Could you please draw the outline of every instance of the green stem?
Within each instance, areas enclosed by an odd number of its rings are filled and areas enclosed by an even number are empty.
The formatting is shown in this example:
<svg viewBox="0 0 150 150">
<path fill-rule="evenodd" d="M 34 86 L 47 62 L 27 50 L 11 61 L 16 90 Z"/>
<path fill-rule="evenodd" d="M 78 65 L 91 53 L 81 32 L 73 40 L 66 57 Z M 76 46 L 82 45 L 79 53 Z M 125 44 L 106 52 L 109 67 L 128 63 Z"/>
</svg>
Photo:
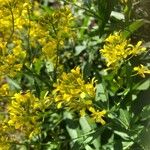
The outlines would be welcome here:
<svg viewBox="0 0 150 150">
<path fill-rule="evenodd" d="M 103 20 L 100 16 L 93 11 L 84 7 L 82 7 L 74 3 L 73 3 L 66 1 L 64 1 L 68 4 L 71 4 L 79 8 L 80 9 L 84 10 L 88 13 L 92 15 L 89 16 L 94 16 L 94 17 L 99 19 L 102 20 Z M 88 8 L 89 8 L 89 7 L 88 6 Z"/>
<path fill-rule="evenodd" d="M 10 5 L 9 9 L 11 14 L 12 23 L 12 27 L 11 31 L 12 29 L 10 36 L 7 41 L 7 44 L 10 42 L 13 36 L 14 32 L 15 25 L 15 21 L 13 11 Z M 7 45 L 6 44 L 6 46 L 7 46 Z"/>
</svg>

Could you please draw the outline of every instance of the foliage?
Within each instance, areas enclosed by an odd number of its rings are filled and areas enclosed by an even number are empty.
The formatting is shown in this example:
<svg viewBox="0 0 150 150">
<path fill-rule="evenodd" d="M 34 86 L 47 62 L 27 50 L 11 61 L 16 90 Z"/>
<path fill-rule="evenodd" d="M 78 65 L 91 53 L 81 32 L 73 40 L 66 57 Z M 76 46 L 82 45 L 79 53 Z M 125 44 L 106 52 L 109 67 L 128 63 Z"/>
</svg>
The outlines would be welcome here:
<svg viewBox="0 0 150 150">
<path fill-rule="evenodd" d="M 0 64 L 0 146 L 0 150 L 14 149 L 57 150 L 65 149 L 68 150 L 104 150 L 108 149 L 113 150 L 150 150 L 149 142 L 150 138 L 149 134 L 150 130 L 150 119 L 149 115 L 150 111 L 149 95 L 150 87 L 150 62 L 149 49 L 144 39 L 136 39 L 135 33 L 145 24 L 144 18 L 137 18 L 135 15 L 135 6 L 138 1 L 130 0 L 78 0 L 45 0 L 41 1 L 19 0 L 0 0 Z"/>
</svg>

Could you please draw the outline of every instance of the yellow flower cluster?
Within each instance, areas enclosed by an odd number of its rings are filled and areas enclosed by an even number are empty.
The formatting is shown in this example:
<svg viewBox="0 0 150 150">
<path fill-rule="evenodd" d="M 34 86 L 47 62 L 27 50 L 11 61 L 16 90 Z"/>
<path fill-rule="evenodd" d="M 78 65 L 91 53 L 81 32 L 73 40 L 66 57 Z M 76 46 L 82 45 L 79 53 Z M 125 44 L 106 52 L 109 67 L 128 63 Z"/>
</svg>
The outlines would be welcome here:
<svg viewBox="0 0 150 150">
<path fill-rule="evenodd" d="M 74 68 L 76 69 L 72 69 L 70 73 L 63 73 L 62 75 L 56 84 L 54 84 L 55 89 L 56 88 L 53 92 L 55 101 L 58 109 L 62 108 L 66 108 L 69 110 L 75 111 L 80 113 L 81 116 L 83 116 L 87 113 L 85 112 L 88 111 L 92 112 L 92 115 L 91 115 L 97 123 L 98 122 L 104 124 L 104 122 L 102 118 L 103 117 L 105 113 L 97 111 L 97 112 L 92 111 L 88 110 L 93 107 L 93 101 L 95 97 L 95 92 L 94 81 L 94 77 L 91 82 L 87 83 L 83 80 L 83 77 L 81 73 L 80 72 L 80 68 L 78 67 Z M 94 107 L 93 110 L 95 110 Z"/>
<path fill-rule="evenodd" d="M 35 60 L 33 59 L 37 57 L 45 60 L 45 58 L 50 60 L 54 65 L 58 64 L 58 50 L 64 46 L 65 39 L 70 37 L 74 35 L 74 33 L 72 30 L 72 26 L 74 18 L 69 8 L 65 7 L 51 13 L 47 12 L 43 12 L 38 3 L 34 1 L 32 2 L 29 0 L 19 0 L 21 1 L 13 0 L 5 1 L 1 1 L 0 10 L 0 23 L 1 21 L 0 28 L 0 58 L 1 56 L 0 65 L 0 76 L 3 77 L 7 76 L 14 77 L 17 73 L 17 72 L 21 70 L 23 63 L 29 64 Z M 28 63 L 24 61 L 30 60 Z"/>
<path fill-rule="evenodd" d="M 53 86 L 57 88 L 53 91 L 53 93 L 55 97 L 55 102 L 57 102 L 57 108 L 59 108 L 64 107 L 64 106 L 69 108 L 70 109 L 77 110 L 81 111 L 82 109 L 86 110 L 85 109 L 92 105 L 92 100 L 94 99 L 95 95 L 95 89 L 93 85 L 94 81 L 93 79 L 91 83 L 85 83 L 81 74 L 80 73 L 80 69 L 78 66 L 76 69 L 72 69 L 71 71 L 72 72 L 67 74 L 65 73 L 64 72 L 58 81 L 57 84 L 53 84 L 55 85 Z"/>
<path fill-rule="evenodd" d="M 42 26 L 46 27 L 46 30 L 49 31 L 49 35 L 50 35 L 47 39 L 45 38 L 38 41 L 43 45 L 43 46 L 42 50 L 45 55 L 47 59 L 50 59 L 55 62 L 56 57 L 59 49 L 63 47 L 65 42 L 65 39 L 74 36 L 74 32 L 72 31 L 72 27 L 74 19 L 73 14 L 72 16 L 71 10 L 67 7 L 63 7 L 65 8 L 61 8 L 58 10 L 53 12 L 52 14 L 46 13 L 41 17 L 39 22 Z"/>
<path fill-rule="evenodd" d="M 143 66 L 142 63 L 140 66 L 134 67 L 134 71 L 138 72 L 136 73 L 138 74 L 142 77 L 145 78 L 145 74 L 150 74 L 150 70 L 147 66 Z"/>
<path fill-rule="evenodd" d="M 14 132 L 14 130 L 13 129 L 8 127 L 5 122 L 6 121 L 6 117 L 5 120 L 4 118 L 2 123 L 0 119 L 0 132 L 1 130 L 0 135 L 0 150 L 10 150 L 11 148 L 11 144 L 9 143 L 17 141 L 16 140 L 15 136 L 13 136 Z"/>
<path fill-rule="evenodd" d="M 10 150 L 10 145 L 8 140 L 7 137 L 1 136 L 0 137 L 0 150 Z M 6 143 L 6 141 L 7 141 L 7 142 Z"/>
<path fill-rule="evenodd" d="M 102 116 L 103 118 L 106 113 L 106 110 L 98 111 L 100 110 L 95 110 L 95 108 L 91 107 L 90 106 L 89 110 L 91 113 L 91 117 L 96 121 L 94 122 L 101 123 L 103 126 L 106 122 L 103 120 Z"/>
<path fill-rule="evenodd" d="M 147 49 L 141 46 L 142 42 L 140 40 L 135 46 L 131 44 L 130 45 L 130 41 L 125 39 L 120 32 L 114 32 L 116 33 L 110 35 L 108 36 L 110 37 L 106 38 L 104 47 L 100 51 L 100 52 L 105 59 L 106 61 L 107 67 L 114 69 L 114 68 L 119 67 L 122 62 L 129 57 L 131 57 L 139 54 L 145 51 Z"/>
<path fill-rule="evenodd" d="M 20 41 L 16 41 L 13 43 L 11 44 L 14 44 L 12 48 L 7 48 L 7 45 L 2 45 L 3 43 L 0 44 L 0 48 L 2 51 L 2 53 L 0 55 L 1 58 L 0 63 L 1 64 L 0 67 L 0 76 L 1 78 L 7 76 L 14 77 L 17 73 L 17 72 L 21 70 L 22 66 L 22 64 L 21 64 L 23 61 L 26 55 L 26 52 L 22 50 Z"/>
<path fill-rule="evenodd" d="M 11 94 L 10 95 L 10 91 L 8 83 L 3 83 L 1 84 L 0 85 L 0 111 L 4 112 L 3 111 L 5 110 L 5 106 L 7 102 L 8 98 Z"/>
<path fill-rule="evenodd" d="M 37 134 L 40 133 L 41 129 L 42 119 L 43 119 L 41 113 L 46 110 L 45 109 L 49 107 L 47 98 L 43 99 L 42 100 L 35 97 L 32 93 L 28 91 L 27 93 L 16 93 L 12 99 L 11 103 L 7 106 L 9 117 L 8 123 L 10 127 L 14 127 L 16 130 L 20 130 L 25 136 L 31 138 Z"/>
<path fill-rule="evenodd" d="M 18 1 L 14 0 L 10 0 L 8 1 L 2 1 L 0 8 L 0 23 L 1 21 L 0 28 L 0 58 L 1 56 L 0 65 L 0 76 L 2 77 L 6 76 L 10 76 L 12 77 L 16 75 L 17 71 L 21 71 L 20 70 L 22 67 L 22 63 L 25 57 L 26 57 L 26 53 L 22 46 L 22 41 L 19 34 L 19 30 L 22 29 L 23 24 L 26 24 L 27 19 L 24 19 L 27 14 L 27 4 L 30 2 L 26 0 Z"/>
<path fill-rule="evenodd" d="M 9 86 L 6 82 L 5 84 L 0 85 L 0 99 L 1 101 L 1 97 L 8 96 L 9 94 Z"/>
<path fill-rule="evenodd" d="M 28 23 L 28 17 L 27 19 L 29 8 L 31 7 L 30 5 L 30 1 L 28 0 L 23 0 L 19 1 L 15 0 L 6 0 L 1 3 L 0 10 L 0 17 L 1 15 L 0 22 L 1 22 L 0 27 L 0 31 L 2 35 L 2 37 L 6 39 L 10 42 L 15 36 L 16 38 L 17 32 L 18 30 L 23 28 L 23 24 L 24 25 Z"/>
</svg>

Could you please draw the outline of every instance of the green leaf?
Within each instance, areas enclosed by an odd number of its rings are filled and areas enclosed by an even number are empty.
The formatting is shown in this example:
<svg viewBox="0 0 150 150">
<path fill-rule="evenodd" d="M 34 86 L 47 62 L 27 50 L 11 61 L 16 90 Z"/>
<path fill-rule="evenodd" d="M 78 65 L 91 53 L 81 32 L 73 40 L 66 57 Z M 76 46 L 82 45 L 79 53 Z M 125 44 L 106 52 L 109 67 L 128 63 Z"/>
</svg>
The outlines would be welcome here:
<svg viewBox="0 0 150 150">
<path fill-rule="evenodd" d="M 91 122 L 89 123 L 86 117 L 81 117 L 79 121 L 82 129 L 85 136 L 84 135 L 85 140 L 84 141 L 85 145 L 85 149 L 88 150 L 91 148 L 88 144 L 89 143 L 94 145 L 95 149 L 95 150 L 99 150 L 100 146 L 100 137 L 99 136 L 95 138 L 94 137 L 93 138 L 94 134 L 88 135 L 90 134 L 86 134 L 93 130 L 96 126 L 97 125 L 93 122 Z"/>
<path fill-rule="evenodd" d="M 86 133 L 92 130 L 92 129 L 85 117 L 81 117 L 79 120 L 79 122 L 84 133 Z"/>
<path fill-rule="evenodd" d="M 127 129 L 129 128 L 130 122 L 130 115 L 128 111 L 126 110 L 120 109 L 120 113 L 119 120 L 123 126 Z"/>
<path fill-rule="evenodd" d="M 108 98 L 108 94 L 106 90 L 104 85 L 102 84 L 97 84 L 96 87 L 96 101 L 99 100 L 100 100 L 104 102 L 106 102 Z"/>
<path fill-rule="evenodd" d="M 43 61 L 39 59 L 35 62 L 34 66 L 35 70 L 35 71 L 38 75 L 39 74 L 41 69 L 43 65 Z"/>
<path fill-rule="evenodd" d="M 78 45 L 80 46 L 76 46 L 75 49 L 75 56 L 79 55 L 82 51 L 86 49 L 86 46 L 84 45 Z"/>
<path fill-rule="evenodd" d="M 10 85 L 10 87 L 11 85 L 13 89 L 14 88 L 18 90 L 21 90 L 21 88 L 19 84 L 14 80 L 8 77 L 7 76 L 7 81 Z"/>
<path fill-rule="evenodd" d="M 147 90 L 150 86 L 150 79 L 148 80 L 147 80 L 138 87 L 137 90 Z"/>
<path fill-rule="evenodd" d="M 92 148 L 88 145 L 86 145 L 85 148 L 87 150 L 93 150 L 93 148 Z"/>
<path fill-rule="evenodd" d="M 123 148 L 123 150 L 126 150 L 130 148 L 134 143 L 133 141 L 128 141 L 126 142 L 122 142 Z"/>
<path fill-rule="evenodd" d="M 150 86 L 150 79 L 147 79 L 143 81 L 136 84 L 133 88 L 136 90 L 142 91 L 147 90 Z"/>
<path fill-rule="evenodd" d="M 70 125 L 69 122 L 66 126 L 66 128 L 72 140 L 76 139 L 78 136 L 78 134 L 76 128 L 72 128 L 74 127 L 71 128 L 72 124 L 71 123 L 70 121 Z M 73 123 L 73 118 L 70 112 L 65 111 L 63 115 L 64 115 L 64 119 L 69 119 L 71 121 L 71 119 Z"/>
<path fill-rule="evenodd" d="M 142 110 L 141 114 L 142 120 L 146 120 L 150 119 L 150 105 L 146 105 L 148 106 L 145 106 Z"/>
<path fill-rule="evenodd" d="M 27 150 L 28 148 L 24 145 L 20 145 L 22 146 L 18 146 L 14 149 L 18 148 L 17 149 L 23 150 Z M 13 148 L 12 147 L 12 149 L 13 149 Z"/>
<path fill-rule="evenodd" d="M 127 133 L 115 130 L 114 133 L 118 135 L 122 138 L 126 140 L 129 139 L 129 135 Z"/>
<path fill-rule="evenodd" d="M 137 20 L 132 23 L 127 27 L 126 27 L 122 33 L 124 38 L 127 38 L 131 35 L 144 24 L 144 23 L 143 19 L 138 19 L 140 20 Z"/>
<path fill-rule="evenodd" d="M 102 36 L 104 32 L 104 29 L 106 25 L 107 24 L 110 17 L 111 12 L 113 9 L 115 2 L 116 1 L 109 0 L 105 1 L 107 0 L 97 0 L 98 12 L 99 18 L 96 19 L 99 19 L 99 30 L 100 36 Z"/>
<path fill-rule="evenodd" d="M 85 134 L 89 133 L 92 129 L 87 120 L 86 121 L 86 117 L 81 117 L 79 120 L 82 130 L 85 136 L 84 137 L 84 143 L 88 143 L 87 144 L 92 141 L 93 138 L 91 138 L 93 137 Z"/>
<path fill-rule="evenodd" d="M 85 34 L 84 34 L 87 29 L 87 28 L 89 21 L 90 18 L 91 17 L 88 16 L 84 17 L 84 18 L 82 26 L 80 30 L 79 38 L 84 40 L 84 38 Z"/>
</svg>

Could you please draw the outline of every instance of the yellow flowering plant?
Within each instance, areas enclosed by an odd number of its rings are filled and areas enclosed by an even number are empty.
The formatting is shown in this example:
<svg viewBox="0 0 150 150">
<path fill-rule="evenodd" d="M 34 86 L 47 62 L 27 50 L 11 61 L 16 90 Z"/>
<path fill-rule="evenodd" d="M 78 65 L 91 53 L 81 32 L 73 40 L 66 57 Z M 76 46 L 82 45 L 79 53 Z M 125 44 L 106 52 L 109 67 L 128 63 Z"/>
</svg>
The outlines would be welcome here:
<svg viewBox="0 0 150 150">
<path fill-rule="evenodd" d="M 134 67 L 134 71 L 138 72 L 136 73 L 138 74 L 144 78 L 145 78 L 145 74 L 150 74 L 150 68 L 149 70 L 147 66 L 143 66 L 141 63 L 140 66 Z"/>
<path fill-rule="evenodd" d="M 104 47 L 100 51 L 102 55 L 106 60 L 106 63 L 107 67 L 114 68 L 112 69 L 119 67 L 122 63 L 123 62 L 129 58 L 137 55 L 140 54 L 146 50 L 147 49 L 141 46 L 142 42 L 140 40 L 135 46 L 129 43 L 130 41 L 125 39 L 122 34 L 123 33 L 116 32 L 112 35 L 108 35 L 110 36 L 107 38 L 106 38 Z"/>
<path fill-rule="evenodd" d="M 0 132 L 0 150 L 19 150 L 23 149 L 44 150 L 59 150 L 63 149 L 70 150 L 106 150 L 104 149 L 121 150 L 150 150 L 149 139 L 149 117 L 150 107 L 148 99 L 150 86 L 149 49 L 147 39 L 139 29 L 143 24 L 142 20 L 137 20 L 133 13 L 134 13 L 137 4 L 131 0 L 96 0 L 92 1 L 74 0 L 55 0 L 51 1 L 43 0 L 39 1 L 23 0 L 0 0 Z M 137 29 L 142 36 L 138 37 Z"/>
</svg>

